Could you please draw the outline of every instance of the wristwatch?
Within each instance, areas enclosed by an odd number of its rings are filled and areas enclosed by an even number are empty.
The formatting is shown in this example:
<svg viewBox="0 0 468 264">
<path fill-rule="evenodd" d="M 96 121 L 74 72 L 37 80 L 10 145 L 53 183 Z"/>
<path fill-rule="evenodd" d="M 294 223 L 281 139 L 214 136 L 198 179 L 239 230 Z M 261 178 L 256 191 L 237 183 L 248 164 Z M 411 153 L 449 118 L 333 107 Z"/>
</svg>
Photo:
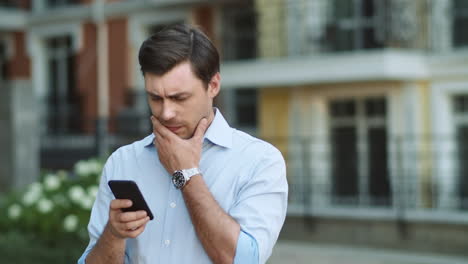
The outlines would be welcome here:
<svg viewBox="0 0 468 264">
<path fill-rule="evenodd" d="M 177 170 L 173 173 L 172 177 L 172 181 L 174 185 L 177 189 L 180 189 L 184 187 L 190 179 L 191 177 L 201 173 L 201 172 L 198 167 L 197 169 L 195 166 L 195 168 L 179 170 Z"/>
</svg>

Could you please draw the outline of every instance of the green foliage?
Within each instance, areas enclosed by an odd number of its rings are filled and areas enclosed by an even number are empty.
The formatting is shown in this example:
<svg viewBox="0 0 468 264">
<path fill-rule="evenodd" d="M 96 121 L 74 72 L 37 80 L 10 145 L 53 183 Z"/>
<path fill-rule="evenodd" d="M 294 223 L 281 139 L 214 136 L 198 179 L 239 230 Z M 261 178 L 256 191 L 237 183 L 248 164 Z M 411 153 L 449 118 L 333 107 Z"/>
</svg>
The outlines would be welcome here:
<svg viewBox="0 0 468 264">
<path fill-rule="evenodd" d="M 88 242 L 87 227 L 91 208 L 94 202 L 98 189 L 99 178 L 103 167 L 103 162 L 95 159 L 81 161 L 76 164 L 72 172 L 59 171 L 55 172 L 44 172 L 39 181 L 28 186 L 23 190 L 18 190 L 0 197 L 0 210 L 5 213 L 0 218 L 0 252 L 3 260 L 10 260 L 6 263 L 66 263 L 71 261 L 75 262 Z"/>
</svg>

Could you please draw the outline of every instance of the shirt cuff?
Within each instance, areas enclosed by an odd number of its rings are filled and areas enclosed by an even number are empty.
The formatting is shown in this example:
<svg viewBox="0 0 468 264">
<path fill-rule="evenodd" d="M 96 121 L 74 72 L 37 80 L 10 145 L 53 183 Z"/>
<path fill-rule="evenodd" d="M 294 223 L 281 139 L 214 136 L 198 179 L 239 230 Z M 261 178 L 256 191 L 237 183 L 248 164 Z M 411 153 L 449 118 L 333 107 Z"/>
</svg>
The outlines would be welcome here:
<svg viewBox="0 0 468 264">
<path fill-rule="evenodd" d="M 257 242 L 254 237 L 247 233 L 241 230 L 239 234 L 236 251 L 234 259 L 235 264 L 239 263 L 246 264 L 257 264 L 259 263 L 259 259 L 258 248 Z"/>
<path fill-rule="evenodd" d="M 93 247 L 88 247 L 82 255 L 78 260 L 77 264 L 86 264 L 85 260 L 86 260 L 87 255 L 88 255 L 92 248 Z"/>
</svg>

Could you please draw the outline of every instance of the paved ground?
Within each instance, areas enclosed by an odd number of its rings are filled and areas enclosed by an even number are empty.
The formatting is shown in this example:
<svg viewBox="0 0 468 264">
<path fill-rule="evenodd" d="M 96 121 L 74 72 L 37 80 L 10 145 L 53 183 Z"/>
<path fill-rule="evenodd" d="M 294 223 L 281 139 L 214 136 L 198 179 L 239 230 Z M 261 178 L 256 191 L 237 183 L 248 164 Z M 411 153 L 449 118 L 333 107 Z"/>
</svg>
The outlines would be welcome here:
<svg viewBox="0 0 468 264">
<path fill-rule="evenodd" d="M 388 250 L 382 250 L 336 246 L 327 246 L 314 244 L 310 244 L 303 242 L 279 241 L 276 246 L 270 259 L 269 258 L 268 264 L 348 264 L 468 264 L 468 258 L 454 257 L 427 254 L 421 255 L 398 251 Z"/>
</svg>

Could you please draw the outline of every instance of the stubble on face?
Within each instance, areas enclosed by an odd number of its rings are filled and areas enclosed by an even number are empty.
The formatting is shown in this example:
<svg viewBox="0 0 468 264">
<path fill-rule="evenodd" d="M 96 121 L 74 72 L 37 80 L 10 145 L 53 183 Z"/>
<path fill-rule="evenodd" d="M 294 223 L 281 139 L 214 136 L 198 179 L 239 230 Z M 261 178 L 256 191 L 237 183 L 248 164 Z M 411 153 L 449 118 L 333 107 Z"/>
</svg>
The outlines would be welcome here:
<svg viewBox="0 0 468 264">
<path fill-rule="evenodd" d="M 214 112 L 212 106 L 212 99 L 208 94 L 206 86 L 193 73 L 189 63 L 184 63 L 175 66 L 172 70 L 161 76 L 156 75 L 149 73 L 145 73 L 145 86 L 148 96 L 148 100 L 153 116 L 157 118 L 161 124 L 181 138 L 187 139 L 192 137 L 201 119 L 207 118 L 210 125 L 214 117 Z"/>
</svg>

